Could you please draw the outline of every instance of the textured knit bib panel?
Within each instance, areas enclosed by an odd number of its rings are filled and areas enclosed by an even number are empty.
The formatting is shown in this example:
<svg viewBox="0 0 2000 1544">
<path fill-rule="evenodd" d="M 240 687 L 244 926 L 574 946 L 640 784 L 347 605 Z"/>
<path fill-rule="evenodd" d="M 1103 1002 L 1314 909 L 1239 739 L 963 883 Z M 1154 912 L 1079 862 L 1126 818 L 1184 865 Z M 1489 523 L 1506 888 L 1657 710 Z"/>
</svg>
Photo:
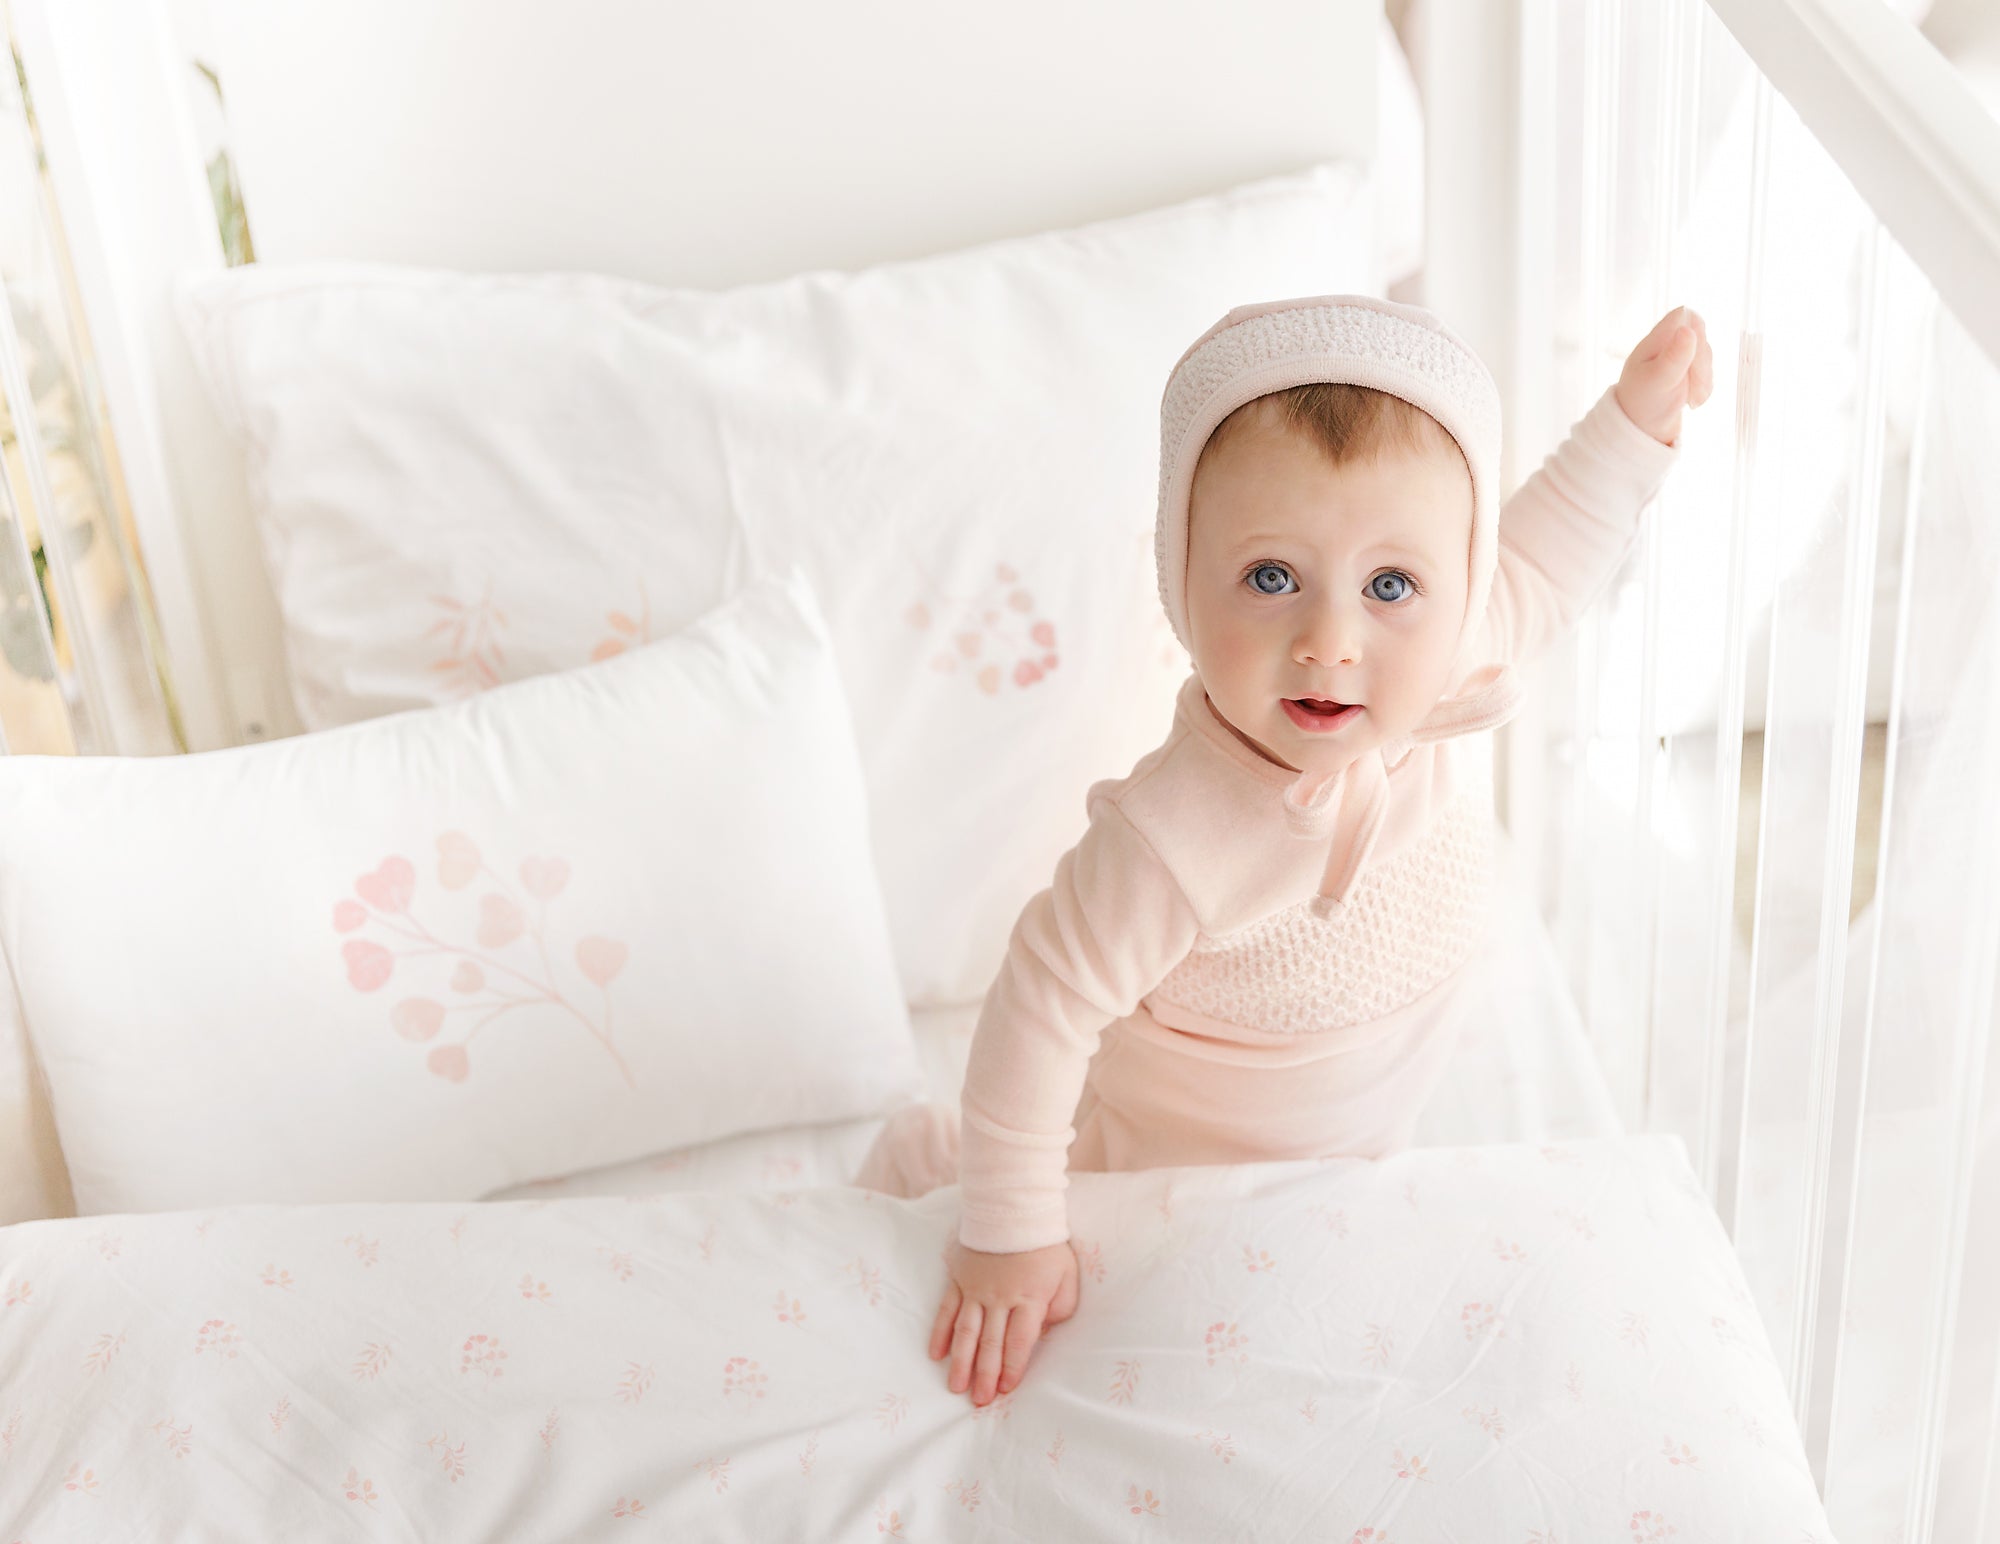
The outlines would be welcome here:
<svg viewBox="0 0 2000 1544">
<path fill-rule="evenodd" d="M 1494 872 L 1491 786 L 1478 779 L 1460 791 L 1411 845 L 1362 873 L 1347 903 L 1322 920 L 1307 899 L 1221 937 L 1203 937 L 1150 996 L 1221 1021 L 1269 1033 L 1305 1034 L 1342 1029 L 1388 1015 L 1435 987 L 1469 958 L 1480 936 Z"/>
</svg>

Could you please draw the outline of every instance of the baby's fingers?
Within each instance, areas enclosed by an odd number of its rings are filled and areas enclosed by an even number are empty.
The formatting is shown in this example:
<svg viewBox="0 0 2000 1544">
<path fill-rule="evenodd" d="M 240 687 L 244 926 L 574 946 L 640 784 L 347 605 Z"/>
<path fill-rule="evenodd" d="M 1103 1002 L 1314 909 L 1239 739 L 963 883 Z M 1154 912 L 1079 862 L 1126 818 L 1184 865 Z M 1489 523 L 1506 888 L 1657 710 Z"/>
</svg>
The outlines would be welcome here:
<svg viewBox="0 0 2000 1544">
<path fill-rule="evenodd" d="M 949 1347 L 951 1327 L 956 1317 L 963 1295 L 957 1282 L 948 1279 L 938 1313 L 934 1320 L 929 1346 L 929 1358 L 935 1360 L 940 1359 Z"/>
<path fill-rule="evenodd" d="M 971 1299 L 961 1304 L 952 1338 L 952 1360 L 948 1380 L 948 1389 L 954 1393 L 966 1392 L 973 1373 L 975 1355 L 978 1351 L 983 1312 L 982 1305 Z"/>
<path fill-rule="evenodd" d="M 1694 319 L 1699 340 L 1697 355 L 1690 372 L 1691 384 L 1690 405 L 1698 406 L 1707 400 L 1713 391 L 1713 355 L 1705 333 L 1705 327 L 1696 313 Z"/>
<path fill-rule="evenodd" d="M 1687 307 L 1677 307 L 1665 313 L 1632 351 L 1632 357 L 1641 361 L 1649 361 L 1673 351 L 1681 326 L 1692 326 L 1691 313 Z"/>
<path fill-rule="evenodd" d="M 1013 1310 L 1006 1331 L 998 1392 L 1004 1394 L 1012 1391 L 1018 1384 L 1043 1329 L 1044 1305 L 1031 1303 Z"/>
<path fill-rule="evenodd" d="M 980 1331 L 977 1360 L 972 1381 L 971 1396 L 975 1404 L 982 1405 L 993 1399 L 1000 1374 L 1006 1329 L 1010 1314 L 1005 1306 L 987 1309 Z M 1012 1311 L 1018 1316 L 1019 1308 Z"/>
</svg>

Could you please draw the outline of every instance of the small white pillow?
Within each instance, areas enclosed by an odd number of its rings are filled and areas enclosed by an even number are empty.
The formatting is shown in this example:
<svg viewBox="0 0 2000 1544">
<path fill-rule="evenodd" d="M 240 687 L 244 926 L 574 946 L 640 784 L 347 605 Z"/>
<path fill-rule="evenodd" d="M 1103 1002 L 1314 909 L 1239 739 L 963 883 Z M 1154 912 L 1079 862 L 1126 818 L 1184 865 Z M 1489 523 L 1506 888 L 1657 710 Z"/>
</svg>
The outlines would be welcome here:
<svg viewBox="0 0 2000 1544">
<path fill-rule="evenodd" d="M 924 1090 L 868 846 L 865 798 L 847 709 L 809 582 L 797 570 L 754 584 L 681 634 L 600 664 L 507 686 L 470 701 L 247 747 L 165 758 L 0 757 L 0 935 L 41 1055 L 80 1213 L 156 1210 L 249 1201 L 471 1199 L 504 1185 L 769 1127 L 872 1116 Z"/>
<path fill-rule="evenodd" d="M 476 275 L 353 264 L 236 267 L 183 288 L 183 322 L 224 417 L 246 441 L 248 484 L 284 620 L 289 668 L 302 722 L 317 729 L 586 661 L 685 623 L 750 574 L 801 562 L 825 604 L 864 759 L 877 859 L 906 997 L 919 1005 L 977 1000 L 990 983 L 1020 909 L 1083 830 L 1087 786 L 1124 773 L 1165 735 L 1188 663 L 1160 611 L 1152 553 L 1160 395 L 1175 359 L 1233 305 L 1281 296 L 1378 289 L 1373 190 L 1358 164 L 1333 163 L 1152 212 L 917 260 L 704 293 L 581 274 Z"/>
</svg>

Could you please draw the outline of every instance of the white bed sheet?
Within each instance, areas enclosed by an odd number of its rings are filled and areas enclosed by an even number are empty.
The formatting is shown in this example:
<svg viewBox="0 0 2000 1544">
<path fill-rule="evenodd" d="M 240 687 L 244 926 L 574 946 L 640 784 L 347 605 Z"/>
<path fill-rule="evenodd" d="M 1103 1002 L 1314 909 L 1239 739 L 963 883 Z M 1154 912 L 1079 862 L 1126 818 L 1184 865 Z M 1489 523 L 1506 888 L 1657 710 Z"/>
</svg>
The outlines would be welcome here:
<svg viewBox="0 0 2000 1544">
<path fill-rule="evenodd" d="M 906 1201 L 848 1187 L 484 1204 L 266 1205 L 23 1223 L 0 1232 L 0 1538 L 50 1541 L 412 1539 L 1031 1540 L 1626 1541 L 1734 1539 L 1828 1544 L 1830 1534 L 1741 1272 L 1675 1138 L 1648 1135 L 1593 1143 L 1415 1150 L 1390 1157 L 1078 1174 L 1070 1199 L 1085 1273 L 1078 1313 L 1049 1332 L 1019 1389 L 976 1408 L 924 1353 L 957 1187 Z"/>
<path fill-rule="evenodd" d="M 1424 1147 L 1611 1137 L 1624 1134 L 1537 906 L 1521 881 L 1518 863 L 1504 829 L 1496 832 L 1496 887 L 1489 923 L 1472 966 L 1490 985 L 1466 996 L 1491 1008 L 1468 1019 L 1450 1068 L 1419 1121 L 1414 1142 Z M 575 1196 L 637 1195 L 707 1188 L 780 1190 L 850 1182 L 884 1122 L 868 1119 L 755 1132 L 577 1174 L 513 1186 L 485 1197 L 496 1200 Z M 932 1098 L 956 1107 L 980 1004 L 912 1010 L 913 1025 Z"/>
</svg>

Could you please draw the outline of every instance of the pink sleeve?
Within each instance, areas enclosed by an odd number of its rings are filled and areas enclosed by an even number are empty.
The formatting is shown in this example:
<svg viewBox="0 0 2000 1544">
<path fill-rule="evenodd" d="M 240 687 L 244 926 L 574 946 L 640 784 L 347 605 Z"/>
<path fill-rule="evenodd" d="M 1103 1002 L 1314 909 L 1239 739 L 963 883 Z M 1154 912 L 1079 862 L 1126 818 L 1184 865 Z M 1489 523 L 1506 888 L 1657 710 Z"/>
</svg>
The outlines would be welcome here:
<svg viewBox="0 0 2000 1544">
<path fill-rule="evenodd" d="M 1656 492 L 1679 454 L 1679 446 L 1661 443 L 1627 416 L 1610 387 L 1570 432 L 1569 436 L 1504 504 L 1499 516 L 1497 561 L 1488 611 L 1499 658 L 1520 662 L 1532 657 L 1570 626 L 1611 580 L 1638 535 L 1642 508 Z"/>
<path fill-rule="evenodd" d="M 1071 1122 L 1089 1063 L 1105 1025 L 1129 1014 L 1193 947 L 1199 926 L 1186 896 L 1152 846 L 1113 801 L 1097 800 L 1083 838 L 1059 859 L 1052 884 L 1030 899 L 1013 929 L 1007 953 L 982 1008 L 970 1047 L 961 1100 L 961 1242 L 968 1248 L 997 1253 L 1021 1252 L 1066 1240 L 1067 1149 L 1076 1134 Z"/>
</svg>

